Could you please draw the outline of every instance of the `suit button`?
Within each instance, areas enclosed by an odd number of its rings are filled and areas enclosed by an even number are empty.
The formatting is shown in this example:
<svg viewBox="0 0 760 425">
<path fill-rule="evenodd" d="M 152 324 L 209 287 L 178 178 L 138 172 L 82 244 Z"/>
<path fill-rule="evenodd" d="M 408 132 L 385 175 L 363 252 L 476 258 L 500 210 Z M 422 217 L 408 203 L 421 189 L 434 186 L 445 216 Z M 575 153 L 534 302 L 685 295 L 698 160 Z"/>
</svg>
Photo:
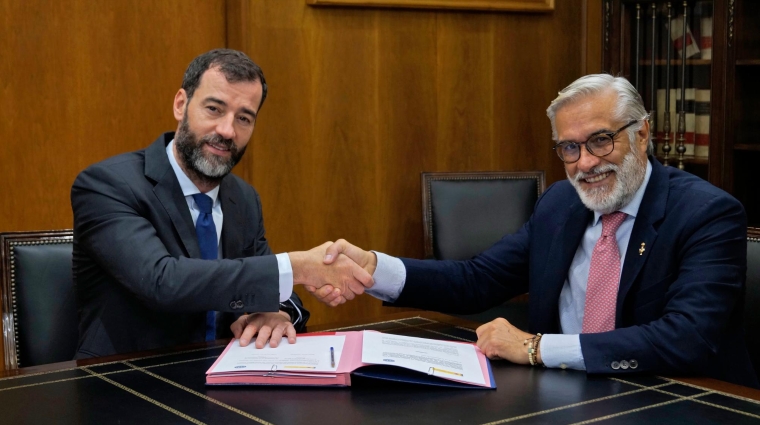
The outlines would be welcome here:
<svg viewBox="0 0 760 425">
<path fill-rule="evenodd" d="M 622 360 L 620 363 L 620 367 L 623 369 L 628 369 L 629 367 L 629 362 L 625 360 Z"/>
<path fill-rule="evenodd" d="M 611 366 L 612 369 L 617 370 L 620 368 L 620 363 L 616 361 L 613 361 L 610 366 Z"/>
<path fill-rule="evenodd" d="M 633 359 L 629 362 L 631 370 L 632 369 L 636 369 L 638 366 L 638 364 L 637 360 Z"/>
<path fill-rule="evenodd" d="M 237 309 L 237 305 L 235 301 L 231 301 L 229 305 L 231 309 Z"/>
<path fill-rule="evenodd" d="M 244 303 L 240 300 L 239 299 L 236 303 L 236 308 L 238 309 L 242 309 L 244 307 Z"/>
</svg>

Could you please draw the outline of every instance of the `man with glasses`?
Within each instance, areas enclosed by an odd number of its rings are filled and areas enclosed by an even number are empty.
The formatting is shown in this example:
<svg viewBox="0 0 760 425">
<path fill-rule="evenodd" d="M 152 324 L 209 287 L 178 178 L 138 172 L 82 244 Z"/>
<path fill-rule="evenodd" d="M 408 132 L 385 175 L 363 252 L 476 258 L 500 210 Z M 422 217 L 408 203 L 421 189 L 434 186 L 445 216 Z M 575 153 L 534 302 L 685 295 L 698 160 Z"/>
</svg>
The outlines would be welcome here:
<svg viewBox="0 0 760 425">
<path fill-rule="evenodd" d="M 471 314 L 491 308 L 518 294 L 529 292 L 529 334 L 500 318 L 478 328 L 478 346 L 491 358 L 501 358 L 516 363 L 585 370 L 589 373 L 647 373 L 700 375 L 758 387 L 743 339 L 741 322 L 746 261 L 746 216 L 740 203 L 723 191 L 688 173 L 662 165 L 654 158 L 646 109 L 636 89 L 624 78 L 589 74 L 562 90 L 546 111 L 553 127 L 554 150 L 563 162 L 568 178 L 549 187 L 537 202 L 531 219 L 517 233 L 508 235 L 479 255 L 467 261 L 447 261 L 400 259 L 365 251 L 341 240 L 326 250 L 326 262 L 343 252 L 374 275 L 375 286 L 367 292 L 396 306 L 414 307 L 451 313 Z M 343 301 L 322 289 L 314 291 L 323 302 L 334 304 Z"/>
</svg>

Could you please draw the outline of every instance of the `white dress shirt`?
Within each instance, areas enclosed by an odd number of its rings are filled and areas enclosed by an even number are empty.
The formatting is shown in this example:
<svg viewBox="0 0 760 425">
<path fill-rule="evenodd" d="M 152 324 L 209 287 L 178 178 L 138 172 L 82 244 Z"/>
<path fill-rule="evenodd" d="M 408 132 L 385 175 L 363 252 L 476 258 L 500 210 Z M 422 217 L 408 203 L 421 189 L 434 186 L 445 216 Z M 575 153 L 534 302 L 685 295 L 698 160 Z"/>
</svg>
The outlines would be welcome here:
<svg viewBox="0 0 760 425">
<path fill-rule="evenodd" d="M 166 146 L 166 152 L 175 174 L 178 180 L 192 217 L 193 223 L 195 224 L 200 213 L 199 209 L 192 196 L 201 192 L 184 172 L 175 158 L 173 149 L 174 143 L 173 140 Z M 300 309 L 289 300 L 293 290 L 293 276 L 292 267 L 287 253 L 281 253 L 276 255 L 278 265 L 279 277 L 279 299 L 281 303 L 288 301 L 298 311 L 299 319 L 301 316 Z M 223 223 L 223 213 L 218 195 L 219 195 L 219 185 L 205 194 L 212 198 L 213 203 L 212 212 L 213 220 L 216 228 L 218 245 L 218 258 L 222 258 L 222 247 L 221 234 Z"/>
<path fill-rule="evenodd" d="M 592 251 L 602 232 L 601 213 L 594 212 L 594 217 L 588 225 L 571 264 L 570 269 L 559 298 L 559 313 L 562 334 L 547 334 L 542 337 L 540 347 L 542 359 L 545 366 L 585 370 L 585 365 L 580 344 L 579 333 L 581 332 L 585 307 L 585 296 Z M 406 270 L 400 259 L 377 252 L 377 267 L 373 276 L 375 285 L 365 292 L 384 301 L 392 302 L 396 300 L 403 289 L 406 277 Z M 628 204 L 618 211 L 628 214 L 615 235 L 621 257 L 624 258 L 637 214 L 652 172 L 652 165 L 648 161 L 644 181 Z"/>
</svg>

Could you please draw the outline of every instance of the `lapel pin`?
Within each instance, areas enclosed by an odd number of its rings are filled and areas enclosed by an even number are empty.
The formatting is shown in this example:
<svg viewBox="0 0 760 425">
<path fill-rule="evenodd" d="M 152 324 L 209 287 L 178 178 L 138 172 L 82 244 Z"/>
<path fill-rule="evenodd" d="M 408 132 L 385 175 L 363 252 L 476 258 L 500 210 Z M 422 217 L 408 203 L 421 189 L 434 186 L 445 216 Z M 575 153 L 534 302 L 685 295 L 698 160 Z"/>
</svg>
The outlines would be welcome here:
<svg viewBox="0 0 760 425">
<path fill-rule="evenodd" d="M 645 244 L 646 243 L 642 242 L 640 247 L 639 250 L 639 255 L 642 256 L 645 250 Z"/>
</svg>

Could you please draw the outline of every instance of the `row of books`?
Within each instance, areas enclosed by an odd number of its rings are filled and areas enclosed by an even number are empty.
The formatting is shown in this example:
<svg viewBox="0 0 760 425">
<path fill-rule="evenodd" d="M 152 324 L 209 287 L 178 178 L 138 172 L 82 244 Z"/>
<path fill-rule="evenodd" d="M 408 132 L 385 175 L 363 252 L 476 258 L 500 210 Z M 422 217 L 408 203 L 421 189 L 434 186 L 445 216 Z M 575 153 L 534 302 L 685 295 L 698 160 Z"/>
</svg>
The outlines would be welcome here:
<svg viewBox="0 0 760 425">
<path fill-rule="evenodd" d="M 684 145 L 686 149 L 685 157 L 707 158 L 709 154 L 710 130 L 710 102 L 711 90 L 707 89 L 686 88 L 685 93 L 685 103 L 683 109 L 685 113 L 685 122 L 686 128 Z M 670 96 L 670 157 L 677 157 L 676 149 L 677 137 L 678 112 L 682 110 L 680 89 L 670 89 Z M 664 155 L 662 148 L 664 144 L 665 130 L 665 123 L 664 116 L 666 101 L 666 89 L 657 89 L 657 110 L 656 129 L 657 155 Z"/>
</svg>

